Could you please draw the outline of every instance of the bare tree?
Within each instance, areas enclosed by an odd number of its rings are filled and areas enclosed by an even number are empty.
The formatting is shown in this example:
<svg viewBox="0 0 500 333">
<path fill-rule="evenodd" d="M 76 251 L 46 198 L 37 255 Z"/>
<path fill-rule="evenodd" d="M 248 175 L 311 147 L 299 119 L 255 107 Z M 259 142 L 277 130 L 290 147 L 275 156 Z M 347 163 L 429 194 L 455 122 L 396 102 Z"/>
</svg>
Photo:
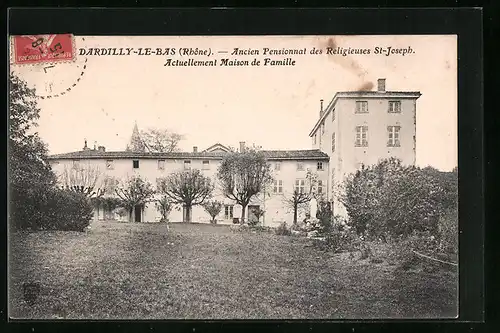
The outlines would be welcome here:
<svg viewBox="0 0 500 333">
<path fill-rule="evenodd" d="M 155 193 L 155 192 L 151 183 L 143 179 L 138 176 L 133 176 L 135 177 L 129 178 L 120 184 L 115 190 L 116 195 L 120 198 L 121 202 L 121 206 L 128 210 L 128 211 L 131 216 L 133 209 L 137 206 L 143 206 L 149 202 L 151 202 Z"/>
<path fill-rule="evenodd" d="M 182 171 L 176 172 L 167 177 L 158 180 L 158 188 L 159 192 L 167 196 L 176 204 L 184 204 L 186 211 L 184 218 L 184 222 L 191 222 L 191 215 L 192 206 L 204 204 L 205 200 L 211 198 L 214 187 L 210 179 L 202 174 L 200 170 L 194 169 L 195 170 Z"/>
<path fill-rule="evenodd" d="M 148 130 L 140 132 L 140 137 L 143 144 L 146 152 L 160 152 L 165 153 L 179 151 L 179 147 L 178 146 L 181 140 L 184 138 L 183 135 L 173 132 L 167 129 L 153 128 L 149 128 Z"/>
<path fill-rule="evenodd" d="M 90 198 L 97 198 L 104 195 L 106 187 L 106 181 L 101 179 L 101 173 L 99 167 L 94 165 L 89 164 L 82 166 L 65 167 L 64 170 L 60 176 L 60 179 L 64 188 L 76 192 L 81 193 Z"/>
<path fill-rule="evenodd" d="M 306 204 L 310 202 L 315 195 L 315 191 L 317 183 L 317 175 L 308 170 L 306 178 L 303 183 L 295 184 L 293 192 L 289 195 L 284 194 L 283 200 L 284 204 L 289 207 L 293 209 L 293 225 L 297 224 L 298 211 L 301 206 Z"/>
<path fill-rule="evenodd" d="M 242 152 L 232 152 L 227 154 L 223 159 L 217 174 L 223 193 L 226 197 L 234 201 L 242 207 L 241 219 L 241 223 L 244 223 L 246 209 L 252 198 L 261 192 L 272 180 L 270 167 L 263 153 L 254 149 L 246 149 Z"/>
</svg>

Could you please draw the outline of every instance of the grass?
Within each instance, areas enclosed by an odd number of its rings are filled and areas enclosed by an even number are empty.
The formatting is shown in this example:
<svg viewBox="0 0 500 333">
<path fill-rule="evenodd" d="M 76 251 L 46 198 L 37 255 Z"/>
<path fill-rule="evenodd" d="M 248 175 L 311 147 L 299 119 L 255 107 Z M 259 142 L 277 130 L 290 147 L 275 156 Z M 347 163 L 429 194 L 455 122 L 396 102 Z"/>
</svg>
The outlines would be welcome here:
<svg viewBox="0 0 500 333">
<path fill-rule="evenodd" d="M 173 224 L 169 232 L 164 224 L 109 223 L 98 223 L 88 233 L 66 232 L 42 232 L 11 235 L 9 261 L 9 314 L 11 318 L 68 319 L 294 319 L 421 318 L 455 317 L 457 310 L 456 272 L 443 271 L 428 272 L 422 271 L 398 272 L 393 265 L 353 259 L 347 254 L 335 254 L 317 251 L 306 238 L 274 235 L 266 232 L 233 232 L 229 226 L 194 224 Z M 23 282 L 39 281 L 41 288 L 35 304 L 30 306 L 23 299 Z"/>
</svg>

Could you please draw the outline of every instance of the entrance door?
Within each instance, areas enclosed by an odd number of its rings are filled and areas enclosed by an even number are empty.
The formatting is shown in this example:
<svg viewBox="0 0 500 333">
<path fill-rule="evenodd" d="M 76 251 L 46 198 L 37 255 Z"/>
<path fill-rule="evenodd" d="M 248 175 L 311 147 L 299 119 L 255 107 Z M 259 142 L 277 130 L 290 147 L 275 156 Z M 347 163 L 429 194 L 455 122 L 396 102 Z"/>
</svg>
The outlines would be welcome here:
<svg viewBox="0 0 500 333">
<path fill-rule="evenodd" d="M 142 206 L 138 205 L 139 206 L 135 206 L 134 213 L 135 218 L 135 222 L 141 222 L 142 208 Z"/>
<path fill-rule="evenodd" d="M 258 205 L 249 205 L 248 208 L 248 221 L 249 223 L 253 223 L 255 224 L 259 222 L 259 216 L 255 213 L 260 210 L 260 206 Z"/>
</svg>

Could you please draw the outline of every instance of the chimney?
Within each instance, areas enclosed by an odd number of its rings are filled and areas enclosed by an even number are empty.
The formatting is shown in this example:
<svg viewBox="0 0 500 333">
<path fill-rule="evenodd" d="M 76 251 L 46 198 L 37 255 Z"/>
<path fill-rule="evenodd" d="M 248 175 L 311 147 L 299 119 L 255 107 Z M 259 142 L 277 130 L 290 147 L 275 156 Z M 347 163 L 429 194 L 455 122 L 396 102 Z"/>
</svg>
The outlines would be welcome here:
<svg viewBox="0 0 500 333">
<path fill-rule="evenodd" d="M 197 153 L 198 151 L 198 147 L 197 146 L 193 146 L 193 153 Z"/>
<path fill-rule="evenodd" d="M 83 151 L 84 149 L 84 151 L 89 149 L 87 145 L 87 141 L 85 138 L 84 143 Z"/>
<path fill-rule="evenodd" d="M 244 141 L 240 141 L 240 152 L 244 152 L 245 150 L 245 143 Z"/>
<path fill-rule="evenodd" d="M 105 152 L 105 147 L 103 146 L 98 146 L 98 151 L 103 152 Z"/>
<path fill-rule="evenodd" d="M 386 90 L 386 79 L 384 78 L 379 78 L 378 81 L 378 92 L 385 92 Z"/>
<path fill-rule="evenodd" d="M 94 144 L 94 150 L 98 149 L 97 148 L 97 141 L 95 141 Z"/>
<path fill-rule="evenodd" d="M 323 108 L 323 104 L 324 100 L 322 99 L 320 99 L 320 118 L 322 117 L 324 112 Z"/>
</svg>

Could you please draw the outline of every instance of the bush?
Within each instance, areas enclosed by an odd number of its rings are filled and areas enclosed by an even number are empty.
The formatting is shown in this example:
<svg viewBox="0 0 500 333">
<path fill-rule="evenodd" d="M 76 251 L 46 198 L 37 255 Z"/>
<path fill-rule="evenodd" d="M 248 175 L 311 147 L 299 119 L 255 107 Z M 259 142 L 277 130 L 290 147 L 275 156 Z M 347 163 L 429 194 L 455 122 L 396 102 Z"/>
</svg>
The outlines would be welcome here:
<svg viewBox="0 0 500 333">
<path fill-rule="evenodd" d="M 407 237 L 416 231 L 437 234 L 439 216 L 444 213 L 446 207 L 453 204 L 453 196 L 457 197 L 456 187 L 453 183 L 455 178 L 454 173 L 443 173 L 431 168 L 421 169 L 414 166 L 403 166 L 399 160 L 391 158 L 380 162 L 376 165 L 364 167 L 348 177 L 344 184 L 344 192 L 339 198 L 345 206 L 350 217 L 349 221 L 356 231 L 371 240 L 385 240 L 392 237 Z"/>
<path fill-rule="evenodd" d="M 21 214 L 17 214 L 16 218 L 23 218 L 22 223 L 16 223 L 17 229 L 40 230 L 84 231 L 89 225 L 93 215 L 93 209 L 90 200 L 85 196 L 79 193 L 53 188 L 42 192 L 37 196 L 31 196 L 26 199 L 25 205 L 26 209 Z"/>
<path fill-rule="evenodd" d="M 439 240 L 440 242 L 439 246 L 441 251 L 447 253 L 456 255 L 458 252 L 458 211 L 451 209 L 444 214 L 439 218 Z"/>
<path fill-rule="evenodd" d="M 276 229 L 275 232 L 277 235 L 281 235 L 290 236 L 292 233 L 291 229 L 288 227 L 286 222 L 282 222 Z"/>
</svg>

